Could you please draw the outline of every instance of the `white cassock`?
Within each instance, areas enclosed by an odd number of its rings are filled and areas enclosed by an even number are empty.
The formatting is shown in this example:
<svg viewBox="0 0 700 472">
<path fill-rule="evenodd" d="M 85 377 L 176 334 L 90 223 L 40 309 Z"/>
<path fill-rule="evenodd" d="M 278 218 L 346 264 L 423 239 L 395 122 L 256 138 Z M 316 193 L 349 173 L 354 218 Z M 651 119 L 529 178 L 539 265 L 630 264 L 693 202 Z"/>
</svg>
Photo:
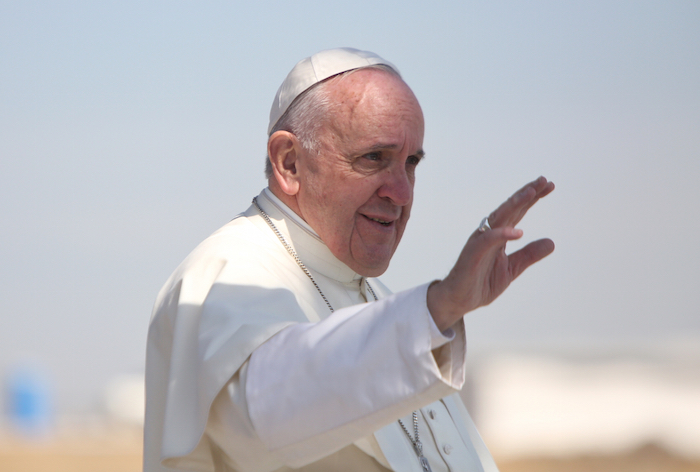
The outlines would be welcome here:
<svg viewBox="0 0 700 472">
<path fill-rule="evenodd" d="M 400 417 L 413 435 L 411 412 L 418 410 L 420 439 L 433 471 L 498 471 L 456 391 L 463 386 L 466 345 L 463 323 L 446 335 L 438 331 L 426 306 L 427 284 L 394 295 L 376 279 L 365 279 L 337 259 L 311 228 L 266 189 L 256 200 L 301 259 L 334 309 L 333 315 L 317 289 L 285 248 L 254 206 L 206 239 L 180 265 L 158 295 L 148 334 L 144 472 L 171 470 L 263 472 L 297 469 L 303 471 L 422 471 L 412 445 L 396 419 Z M 367 284 L 380 300 L 376 302 Z"/>
</svg>

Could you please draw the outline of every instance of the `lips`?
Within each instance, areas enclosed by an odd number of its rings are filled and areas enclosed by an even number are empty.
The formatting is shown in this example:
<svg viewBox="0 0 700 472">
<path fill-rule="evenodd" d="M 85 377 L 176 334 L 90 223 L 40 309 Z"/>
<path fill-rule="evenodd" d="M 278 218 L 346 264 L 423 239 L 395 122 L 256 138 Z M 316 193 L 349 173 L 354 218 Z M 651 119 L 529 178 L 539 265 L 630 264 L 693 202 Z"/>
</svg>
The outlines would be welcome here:
<svg viewBox="0 0 700 472">
<path fill-rule="evenodd" d="M 391 222 L 378 219 L 379 218 L 365 217 L 372 221 L 378 222 L 379 223 L 385 226 L 389 226 L 391 223 Z"/>
<path fill-rule="evenodd" d="M 394 219 L 390 219 L 390 220 L 370 216 L 362 214 L 365 218 L 369 220 L 380 224 L 383 226 L 387 227 L 391 226 L 394 221 Z"/>
</svg>

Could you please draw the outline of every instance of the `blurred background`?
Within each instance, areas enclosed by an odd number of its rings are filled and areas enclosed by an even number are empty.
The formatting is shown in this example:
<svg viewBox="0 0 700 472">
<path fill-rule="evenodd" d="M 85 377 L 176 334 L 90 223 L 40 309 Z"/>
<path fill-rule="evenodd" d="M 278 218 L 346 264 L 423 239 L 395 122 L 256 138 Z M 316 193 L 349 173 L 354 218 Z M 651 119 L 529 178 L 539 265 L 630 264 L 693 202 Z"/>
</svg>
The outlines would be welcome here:
<svg viewBox="0 0 700 472">
<path fill-rule="evenodd" d="M 558 190 L 534 207 L 522 223 L 523 242 L 550 236 L 558 246 L 554 254 L 527 272 L 495 303 L 468 315 L 469 381 L 463 395 L 502 470 L 700 470 L 700 245 L 700 3 L 693 1 L 450 1 L 298 2 L 0 1 L 0 283 L 3 308 L 0 314 L 0 470 L 76 470 L 78 462 L 94 471 L 140 471 L 145 343 L 152 303 L 170 273 L 196 244 L 247 207 L 265 185 L 263 173 L 269 106 L 281 81 L 297 61 L 322 49 L 345 46 L 374 51 L 396 64 L 424 107 L 427 158 L 419 168 L 411 223 L 383 281 L 396 292 L 445 275 L 478 222 L 523 184 L 542 174 L 556 183 Z"/>
</svg>

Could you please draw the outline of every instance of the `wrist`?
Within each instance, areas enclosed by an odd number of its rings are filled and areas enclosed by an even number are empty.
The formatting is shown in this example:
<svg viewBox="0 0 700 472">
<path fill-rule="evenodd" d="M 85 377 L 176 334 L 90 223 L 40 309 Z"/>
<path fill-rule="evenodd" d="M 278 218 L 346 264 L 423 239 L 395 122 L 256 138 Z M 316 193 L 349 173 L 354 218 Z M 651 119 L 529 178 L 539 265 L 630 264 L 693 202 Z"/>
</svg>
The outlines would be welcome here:
<svg viewBox="0 0 700 472">
<path fill-rule="evenodd" d="M 459 309 L 457 305 L 452 303 L 452 299 L 449 294 L 448 284 L 443 280 L 436 280 L 431 283 L 427 291 L 427 307 L 438 329 L 442 332 L 447 330 L 460 320 L 465 313 Z"/>
</svg>

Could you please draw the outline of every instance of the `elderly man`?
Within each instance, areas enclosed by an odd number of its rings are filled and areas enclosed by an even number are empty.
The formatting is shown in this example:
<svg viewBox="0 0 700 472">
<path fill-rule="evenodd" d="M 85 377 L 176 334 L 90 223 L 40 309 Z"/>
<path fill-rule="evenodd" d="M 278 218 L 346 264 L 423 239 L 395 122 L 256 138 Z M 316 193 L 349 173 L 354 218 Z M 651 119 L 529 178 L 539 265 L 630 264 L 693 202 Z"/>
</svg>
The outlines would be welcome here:
<svg viewBox="0 0 700 472">
<path fill-rule="evenodd" d="M 175 271 L 158 296 L 149 332 L 147 359 L 147 400 L 144 468 L 147 472 L 169 470 L 264 472 L 295 469 L 307 471 L 497 471 L 457 393 L 464 383 L 465 341 L 463 315 L 494 300 L 526 268 L 554 250 L 551 240 L 539 240 L 507 256 L 504 245 L 523 234 L 514 227 L 537 200 L 552 191 L 555 186 L 542 177 L 525 186 L 483 221 L 469 239 L 448 277 L 394 295 L 375 278 L 386 270 L 410 217 L 416 169 L 423 156 L 423 116 L 418 102 L 393 65 L 373 53 L 351 49 L 325 50 L 298 63 L 281 86 L 272 107 L 268 141 L 267 188 L 253 200 L 253 205 L 198 246 Z"/>
</svg>

